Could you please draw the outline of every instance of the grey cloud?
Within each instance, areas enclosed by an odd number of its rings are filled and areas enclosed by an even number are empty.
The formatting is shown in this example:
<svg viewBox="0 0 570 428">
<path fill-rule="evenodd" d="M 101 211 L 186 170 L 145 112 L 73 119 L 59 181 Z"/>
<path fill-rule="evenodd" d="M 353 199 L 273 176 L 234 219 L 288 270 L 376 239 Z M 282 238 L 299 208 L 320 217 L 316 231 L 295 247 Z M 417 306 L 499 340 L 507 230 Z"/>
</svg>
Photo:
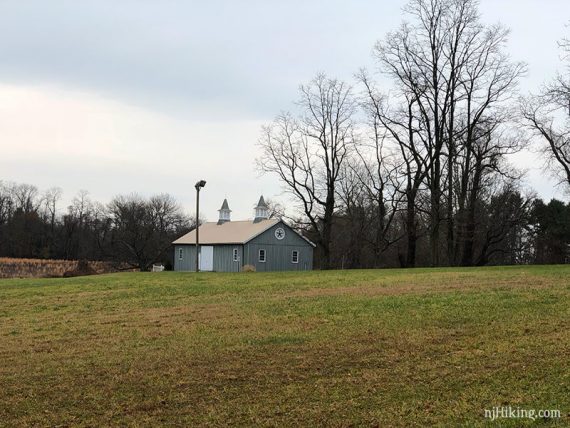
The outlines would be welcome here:
<svg viewBox="0 0 570 428">
<path fill-rule="evenodd" d="M 4 2 L 0 7 L 0 78 L 5 82 L 50 83 L 94 90 L 109 96 L 170 111 L 209 110 L 241 115 L 271 116 L 289 104 L 299 83 L 310 78 L 318 70 L 343 70 L 348 77 L 369 57 L 368 52 L 374 41 L 373 32 L 383 34 L 383 29 L 375 27 L 367 13 L 380 11 L 378 5 L 371 7 L 371 2 L 357 1 L 347 11 L 343 2 L 278 2 L 258 1 L 168 2 L 134 1 L 108 2 L 39 1 L 35 2 Z M 363 29 L 363 20 L 371 33 L 370 37 L 352 48 L 348 46 Z M 350 53 L 357 50 L 360 60 Z"/>
</svg>

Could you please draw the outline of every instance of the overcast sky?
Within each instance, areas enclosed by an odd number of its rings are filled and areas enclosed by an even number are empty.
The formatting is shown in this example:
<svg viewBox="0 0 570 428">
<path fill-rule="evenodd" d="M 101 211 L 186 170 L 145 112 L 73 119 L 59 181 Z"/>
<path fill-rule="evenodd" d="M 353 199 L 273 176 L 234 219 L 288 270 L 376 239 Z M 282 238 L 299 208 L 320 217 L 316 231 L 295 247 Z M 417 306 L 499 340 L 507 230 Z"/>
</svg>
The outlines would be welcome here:
<svg viewBox="0 0 570 428">
<path fill-rule="evenodd" d="M 63 187 L 66 204 L 80 188 L 88 190 L 93 198 L 106 203 L 113 195 L 135 192 L 145 195 L 164 192 L 171 193 L 192 213 L 195 181 L 205 178 L 208 183 L 202 194 L 202 214 L 214 221 L 223 198 L 227 197 L 235 219 L 249 218 L 259 195 L 281 200 L 279 183 L 271 176 L 258 177 L 254 167 L 259 129 L 281 111 L 291 108 L 299 84 L 310 80 L 318 71 L 349 80 L 360 67 L 376 68 L 371 56 L 372 45 L 401 23 L 403 0 L 321 0 L 133 1 L 2 1 L 0 8 L 0 180 L 32 183 L 43 189 L 54 186 Z M 570 0 L 482 0 L 481 11 L 485 22 L 501 22 L 511 29 L 509 49 L 513 59 L 528 62 L 529 72 L 521 86 L 522 93 L 537 88 L 561 67 L 556 41 L 570 33 Z M 527 182 L 542 198 L 563 197 L 562 189 L 556 189 L 536 153 L 524 153 L 515 159 L 519 166 L 529 169 Z"/>
</svg>

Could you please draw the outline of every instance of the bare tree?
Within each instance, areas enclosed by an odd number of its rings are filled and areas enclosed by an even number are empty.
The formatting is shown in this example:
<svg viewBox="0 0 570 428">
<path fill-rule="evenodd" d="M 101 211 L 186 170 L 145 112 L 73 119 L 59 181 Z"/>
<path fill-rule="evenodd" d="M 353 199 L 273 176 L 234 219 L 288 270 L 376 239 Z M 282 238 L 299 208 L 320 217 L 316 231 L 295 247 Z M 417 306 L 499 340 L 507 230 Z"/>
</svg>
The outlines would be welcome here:
<svg viewBox="0 0 570 428">
<path fill-rule="evenodd" d="M 77 194 L 72 200 L 72 202 L 68 209 L 69 214 L 78 220 L 79 228 L 83 225 L 86 216 L 88 216 L 92 208 L 93 204 L 89 196 L 89 192 L 86 190 L 80 190 Z"/>
<path fill-rule="evenodd" d="M 404 88 L 394 100 L 381 96 L 366 73 L 361 72 L 358 77 L 365 89 L 365 93 L 369 110 L 377 124 L 376 132 L 384 138 L 381 129 L 385 130 L 388 138 L 395 142 L 399 158 L 397 169 L 390 174 L 390 179 L 394 181 L 393 189 L 399 193 L 400 197 L 393 196 L 398 202 L 405 201 L 405 208 L 406 258 L 403 264 L 408 267 L 414 267 L 416 263 L 416 249 L 419 236 L 418 223 L 418 197 L 428 172 L 429 155 L 423 140 L 421 132 L 423 128 L 422 119 L 417 113 L 419 93 L 412 93 Z M 390 107 L 390 103 L 395 105 Z"/>
<path fill-rule="evenodd" d="M 461 231 L 464 248 L 462 264 L 471 264 L 471 251 L 468 247 L 472 245 L 474 210 L 488 174 L 496 173 L 495 179 L 505 176 L 511 179 L 519 179 L 518 175 L 505 161 L 505 156 L 517 152 L 523 147 L 525 140 L 521 134 L 508 128 L 513 124 L 512 118 L 516 116 L 516 112 L 511 107 L 511 102 L 516 92 L 519 78 L 525 73 L 526 67 L 522 62 L 512 62 L 504 52 L 508 31 L 498 25 L 486 28 L 479 24 L 473 28 L 473 42 L 463 64 L 458 80 L 458 89 L 460 102 L 457 103 L 455 132 L 449 136 L 456 143 L 449 148 L 454 150 L 455 155 L 449 157 L 448 169 L 450 180 L 448 184 L 448 262 L 454 265 L 458 256 L 457 246 L 458 240 L 454 244 L 454 208 L 457 208 L 460 222 L 457 226 Z M 454 189 L 453 170 L 459 169 L 458 186 Z M 466 222 L 460 223 L 466 217 L 461 215 L 465 210 L 468 214 Z M 454 192 L 458 194 L 453 198 Z"/>
<path fill-rule="evenodd" d="M 452 260 L 454 249 L 454 165 L 459 152 L 457 138 L 466 130 L 457 128 L 459 120 L 472 131 L 481 118 L 492 115 L 493 106 L 508 99 L 516 85 L 517 79 L 524 71 L 524 64 L 511 64 L 502 51 L 508 32 L 498 25 L 487 27 L 480 23 L 476 0 L 412 0 L 405 9 L 412 20 L 412 24 L 404 23 L 401 28 L 376 45 L 375 53 L 383 71 L 394 79 L 397 88 L 396 99 L 400 103 L 399 115 L 386 118 L 386 123 L 395 122 L 403 129 L 407 128 L 411 136 L 406 141 L 400 137 L 402 152 L 416 161 L 412 173 L 420 171 L 420 179 L 429 189 L 430 237 L 431 265 L 441 265 L 440 257 L 441 223 L 447 222 L 447 247 L 448 261 Z M 408 125 L 401 118 L 408 116 Z M 408 112 L 402 115 L 406 105 Z"/>
<path fill-rule="evenodd" d="M 269 218 L 274 218 L 281 219 L 286 217 L 286 210 L 284 205 L 277 201 L 272 199 L 266 198 L 265 201 L 266 205 L 268 206 Z"/>
<path fill-rule="evenodd" d="M 13 184 L 10 187 L 10 191 L 12 195 L 12 198 L 15 210 L 20 210 L 24 213 L 28 214 L 37 211 L 41 203 L 39 196 L 38 188 L 36 186 L 27 184 Z"/>
<path fill-rule="evenodd" d="M 50 253 L 53 253 L 55 248 L 55 243 L 56 233 L 55 233 L 57 213 L 57 205 L 62 196 L 63 192 L 61 188 L 57 187 L 53 187 L 43 192 L 42 199 L 41 197 L 44 211 L 44 216 L 49 225 L 49 231 L 48 235 L 49 247 Z"/>
<path fill-rule="evenodd" d="M 394 243 L 399 240 L 402 236 L 390 234 L 392 224 L 402 199 L 401 190 L 402 185 L 401 176 L 397 171 L 402 167 L 402 163 L 392 151 L 388 145 L 393 138 L 390 138 L 389 125 L 385 124 L 384 102 L 383 98 L 370 79 L 365 71 L 361 70 L 357 77 L 364 88 L 360 101 L 360 106 L 364 113 L 365 119 L 365 131 L 363 139 L 354 149 L 354 159 L 347 164 L 352 173 L 347 175 L 352 188 L 351 193 L 361 194 L 360 198 L 364 200 L 367 210 L 372 212 L 368 216 L 370 223 L 365 225 L 366 229 L 372 233 L 365 235 L 364 240 L 368 241 L 372 246 L 377 266 L 380 261 L 380 255 Z"/>
<path fill-rule="evenodd" d="M 560 178 L 560 182 L 565 184 L 570 190 L 570 41 L 565 39 L 560 44 L 567 62 L 566 74 L 560 73 L 536 96 L 531 95 L 522 101 L 521 108 L 523 117 L 528 128 L 536 135 L 547 143 L 543 152 L 550 166 L 556 175 Z"/>
<path fill-rule="evenodd" d="M 190 221 L 188 217 L 183 214 L 182 206 L 169 194 L 164 193 L 153 196 L 149 199 L 148 203 L 151 216 L 156 231 L 161 234 L 176 234 L 187 227 Z"/>
<path fill-rule="evenodd" d="M 89 195 L 89 192 L 85 190 L 80 190 L 73 198 L 67 209 L 67 213 L 63 216 L 63 251 L 66 258 L 76 257 L 82 259 L 87 258 L 91 255 L 89 250 L 90 246 L 87 236 L 90 228 L 90 219 L 94 206 L 94 204 Z"/>
<path fill-rule="evenodd" d="M 114 254 L 120 259 L 141 270 L 148 270 L 153 263 L 163 258 L 173 239 L 189 230 L 189 219 L 183 214 L 180 206 L 170 195 L 164 194 L 154 196 L 147 200 L 135 194 L 133 195 L 116 197 L 109 203 L 108 208 L 112 223 L 112 246 Z"/>
<path fill-rule="evenodd" d="M 43 192 L 42 201 L 44 208 L 45 215 L 50 224 L 51 229 L 53 230 L 55 226 L 55 222 L 57 214 L 57 204 L 60 200 L 62 196 L 63 192 L 61 188 L 57 187 L 52 187 Z"/>
<path fill-rule="evenodd" d="M 263 154 L 256 160 L 260 171 L 277 175 L 287 192 L 294 197 L 307 222 L 317 233 L 316 242 L 322 252 L 322 268 L 326 269 L 330 267 L 330 247 L 333 216 L 335 212 L 337 188 L 342 167 L 353 144 L 353 117 L 356 106 L 351 87 L 341 81 L 320 74 L 308 84 L 300 87 L 301 96 L 299 101 L 300 115 L 296 117 L 288 113 L 278 116 L 272 124 L 264 127 L 259 144 Z"/>
<path fill-rule="evenodd" d="M 523 102 L 522 109 L 523 116 L 527 122 L 527 126 L 538 136 L 546 140 L 547 146 L 543 152 L 548 162 L 548 164 L 559 178 L 561 183 L 563 182 L 570 187 L 570 128 L 567 124 L 568 120 L 561 119 L 561 110 L 555 107 L 546 98 L 538 97 Z"/>
<path fill-rule="evenodd" d="M 0 225 L 4 224 L 11 218 L 14 208 L 14 204 L 11 190 L 9 186 L 0 181 Z"/>
<path fill-rule="evenodd" d="M 510 166 L 506 160 L 507 155 L 518 152 L 525 142 L 523 136 L 509 128 L 502 126 L 503 117 L 496 115 L 493 118 L 480 119 L 476 128 L 468 132 L 468 140 L 457 139 L 460 143 L 457 160 L 457 174 L 458 178 L 455 187 L 458 193 L 457 230 L 457 238 L 454 252 L 456 257 L 450 261 L 456 261 L 465 266 L 473 265 L 474 248 L 477 228 L 484 229 L 484 225 L 477 223 L 477 214 L 485 203 L 492 199 L 493 189 L 511 186 L 520 180 L 521 174 L 515 169 Z"/>
</svg>

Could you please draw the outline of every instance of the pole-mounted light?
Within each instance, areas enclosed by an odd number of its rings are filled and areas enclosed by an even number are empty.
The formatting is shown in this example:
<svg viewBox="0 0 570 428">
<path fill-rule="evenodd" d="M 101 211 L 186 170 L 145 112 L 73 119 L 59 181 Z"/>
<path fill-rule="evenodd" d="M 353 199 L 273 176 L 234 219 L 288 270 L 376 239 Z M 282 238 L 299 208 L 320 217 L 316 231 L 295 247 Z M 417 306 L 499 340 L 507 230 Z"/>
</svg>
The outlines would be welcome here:
<svg viewBox="0 0 570 428">
<path fill-rule="evenodd" d="M 207 181 L 203 180 L 199 180 L 195 185 L 196 193 L 196 272 L 199 272 L 199 196 L 201 188 L 205 187 Z"/>
</svg>

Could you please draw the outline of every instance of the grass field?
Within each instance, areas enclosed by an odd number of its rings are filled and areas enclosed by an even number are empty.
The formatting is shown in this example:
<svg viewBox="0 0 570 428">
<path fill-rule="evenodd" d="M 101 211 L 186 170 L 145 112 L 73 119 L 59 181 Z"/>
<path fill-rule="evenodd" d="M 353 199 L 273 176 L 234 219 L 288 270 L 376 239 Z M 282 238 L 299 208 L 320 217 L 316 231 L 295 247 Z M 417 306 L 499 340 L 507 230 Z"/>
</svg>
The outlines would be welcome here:
<svg viewBox="0 0 570 428">
<path fill-rule="evenodd" d="M 260 274 L 125 273 L 82 278 L 0 281 L 0 425 L 4 426 L 126 426 L 258 425 L 273 426 L 362 426 L 489 425 L 483 411 L 499 405 L 533 409 L 560 409 L 563 417 L 556 420 L 501 420 L 501 426 L 535 425 L 570 426 L 570 266 L 494 268 L 344 271 Z"/>
</svg>

